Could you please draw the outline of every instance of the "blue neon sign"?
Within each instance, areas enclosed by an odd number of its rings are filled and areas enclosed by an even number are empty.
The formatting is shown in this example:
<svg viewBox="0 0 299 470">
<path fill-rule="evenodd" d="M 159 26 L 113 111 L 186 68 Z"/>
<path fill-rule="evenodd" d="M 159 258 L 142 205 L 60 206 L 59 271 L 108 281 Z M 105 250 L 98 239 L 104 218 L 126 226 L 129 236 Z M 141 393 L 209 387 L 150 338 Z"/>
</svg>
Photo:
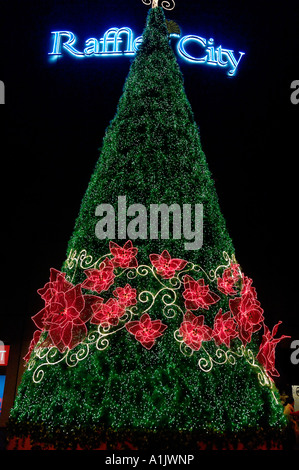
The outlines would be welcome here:
<svg viewBox="0 0 299 470">
<path fill-rule="evenodd" d="M 237 59 L 233 50 L 225 49 L 220 45 L 215 49 L 213 37 L 208 40 L 201 37 L 193 35 L 189 35 L 182 38 L 179 42 L 177 48 L 180 55 L 188 61 L 196 63 L 201 63 L 209 65 L 224 67 L 229 67 L 228 73 L 229 76 L 233 76 L 235 73 L 242 57 L 246 53 L 242 52 L 239 52 L 239 58 Z M 188 50 L 188 43 L 191 43 L 199 45 L 207 54 L 200 57 L 196 57 L 192 55 Z"/>
<path fill-rule="evenodd" d="M 74 47 L 77 39 L 73 32 L 69 31 L 53 31 L 50 33 L 54 35 L 53 42 L 53 47 L 49 55 L 54 56 L 61 56 L 63 53 L 63 49 L 67 51 L 70 54 L 77 57 L 100 56 L 134 55 L 142 41 L 142 36 L 138 37 L 134 40 L 133 31 L 127 27 L 118 28 L 112 27 L 107 30 L 103 36 L 104 37 L 99 39 L 92 37 L 85 41 L 83 52 Z M 126 47 L 120 47 L 125 44 Z"/>
<path fill-rule="evenodd" d="M 102 38 L 98 39 L 94 37 L 90 37 L 85 41 L 84 46 L 79 49 L 77 45 L 77 38 L 73 32 L 65 30 L 52 31 L 52 50 L 48 53 L 51 58 L 58 58 L 63 56 L 66 52 L 70 55 L 78 58 L 95 57 L 110 57 L 127 55 L 128 56 L 134 56 L 143 39 L 141 35 L 134 39 L 134 34 L 131 28 L 127 27 L 110 27 L 104 34 Z M 234 76 L 237 70 L 239 63 L 246 52 L 238 52 L 238 57 L 234 50 L 222 48 L 222 45 L 215 47 L 213 38 L 206 39 L 196 35 L 188 35 L 181 38 L 177 45 L 177 50 L 178 56 L 189 62 L 196 64 L 202 64 L 221 67 L 227 69 L 228 76 Z"/>
</svg>

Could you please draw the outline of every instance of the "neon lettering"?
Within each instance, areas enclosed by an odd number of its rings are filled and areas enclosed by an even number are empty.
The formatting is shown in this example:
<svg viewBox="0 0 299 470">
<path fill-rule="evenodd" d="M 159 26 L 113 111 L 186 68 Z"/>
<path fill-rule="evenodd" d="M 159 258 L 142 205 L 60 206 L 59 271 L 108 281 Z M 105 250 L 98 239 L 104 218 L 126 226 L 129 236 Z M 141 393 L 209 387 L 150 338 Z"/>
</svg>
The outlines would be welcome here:
<svg viewBox="0 0 299 470">
<path fill-rule="evenodd" d="M 100 39 L 100 42 L 103 46 L 102 50 L 99 54 L 106 54 L 121 55 L 122 53 L 127 54 L 134 54 L 135 52 L 133 48 L 133 33 L 131 29 L 126 27 L 121 28 L 111 28 L 106 31 L 102 39 Z M 122 52 L 120 49 L 120 45 L 123 43 L 123 39 L 120 36 L 124 33 L 128 34 L 127 35 L 126 49 Z"/>
<path fill-rule="evenodd" d="M 229 76 L 233 76 L 235 73 L 238 65 L 242 57 L 245 53 L 243 52 L 239 52 L 240 56 L 238 60 L 237 61 L 234 55 L 234 51 L 232 50 L 230 50 L 222 49 L 222 54 L 226 55 L 228 57 L 228 61 L 231 67 L 228 73 Z"/>
<path fill-rule="evenodd" d="M 181 56 L 187 60 L 192 62 L 196 62 L 205 63 L 207 60 L 207 55 L 201 58 L 196 58 L 186 51 L 185 47 L 186 43 L 190 42 L 191 41 L 198 43 L 199 43 L 204 49 L 206 45 L 206 41 L 205 39 L 198 36 L 191 35 L 183 37 L 179 42 L 178 45 L 178 51 Z"/>
<path fill-rule="evenodd" d="M 79 48 L 77 38 L 73 32 L 69 31 L 52 31 L 52 50 L 48 54 L 54 58 L 62 57 L 66 53 L 72 56 L 80 58 L 89 57 L 97 57 L 130 55 L 131 56 L 135 55 L 143 39 L 141 35 L 134 39 L 134 34 L 131 28 L 127 27 L 110 27 L 104 34 L 102 38 L 91 37 L 86 40 L 83 47 Z M 227 68 L 227 73 L 230 77 L 234 76 L 242 58 L 246 54 L 243 52 L 238 52 L 239 56 L 231 49 L 226 49 L 221 46 L 215 47 L 214 38 L 207 39 L 196 35 L 186 35 L 179 40 L 177 44 L 177 52 L 179 57 L 189 62 L 197 64 L 203 64 L 216 67 Z M 171 37 L 179 37 L 172 33 Z"/>
<path fill-rule="evenodd" d="M 100 45 L 98 40 L 95 38 L 89 38 L 85 43 L 86 48 L 85 46 L 84 52 L 83 50 L 84 55 L 95 55 L 99 54 L 100 49 Z"/>
<path fill-rule="evenodd" d="M 84 56 L 84 53 L 81 52 L 74 48 L 73 45 L 76 41 L 76 37 L 75 36 L 72 32 L 68 31 L 55 31 L 50 34 L 54 34 L 53 50 L 52 51 L 49 55 L 60 55 L 62 54 L 61 50 L 63 46 L 67 51 L 73 55 L 78 56 Z M 65 36 L 69 39 L 65 42 L 62 42 L 62 37 Z"/>
<path fill-rule="evenodd" d="M 208 57 L 207 64 L 212 65 L 218 65 L 217 58 L 217 54 L 214 47 L 212 47 L 214 43 L 214 39 L 213 38 L 209 39 L 207 43 L 209 47 L 205 48 L 208 53 Z"/>
<path fill-rule="evenodd" d="M 239 52 L 240 55 L 238 61 L 236 58 L 233 50 L 225 49 L 220 45 L 216 49 L 214 46 L 214 39 L 212 38 L 207 41 L 207 40 L 199 36 L 191 35 L 185 36 L 179 41 L 177 48 L 179 54 L 186 60 L 191 62 L 200 63 L 204 63 L 208 65 L 214 65 L 222 67 L 229 67 L 228 74 L 229 76 L 233 76 L 235 73 L 242 57 L 246 53 L 242 52 Z M 196 57 L 189 52 L 188 51 L 188 42 L 190 47 L 190 42 L 194 43 L 201 46 L 207 54 L 201 57 Z M 223 59 L 224 55 L 228 60 Z"/>
</svg>

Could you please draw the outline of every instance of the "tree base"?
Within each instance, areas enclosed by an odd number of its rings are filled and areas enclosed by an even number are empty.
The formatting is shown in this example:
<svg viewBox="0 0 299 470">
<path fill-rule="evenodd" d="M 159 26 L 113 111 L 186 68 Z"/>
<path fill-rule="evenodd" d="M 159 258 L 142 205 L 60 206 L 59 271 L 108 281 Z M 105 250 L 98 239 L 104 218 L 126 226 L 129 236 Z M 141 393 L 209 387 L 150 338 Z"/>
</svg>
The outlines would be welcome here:
<svg viewBox="0 0 299 470">
<path fill-rule="evenodd" d="M 227 442 L 223 443 L 223 447 L 218 443 L 217 445 L 212 443 L 197 442 L 197 450 L 280 450 L 284 450 L 284 445 L 280 442 L 271 441 L 260 443 L 257 447 L 251 446 L 247 447 L 241 442 L 237 442 L 231 443 Z M 6 450 L 57 450 L 61 450 L 53 445 L 40 442 L 32 442 L 30 437 L 22 438 L 16 438 L 16 437 L 9 440 Z M 96 450 L 109 451 L 113 450 L 118 451 L 126 451 L 129 450 L 136 451 L 140 450 L 128 442 L 115 444 L 112 449 L 109 444 L 103 442 L 98 448 L 88 448 L 88 450 Z M 79 445 L 78 444 L 77 447 L 70 447 L 63 450 L 87 450 Z"/>
<path fill-rule="evenodd" d="M 31 434 L 15 435 L 9 434 L 7 444 L 7 450 L 88 450 L 121 451 L 162 452 L 170 452 L 175 453 L 179 451 L 218 450 L 284 450 L 288 448 L 287 430 L 275 430 L 251 429 L 237 433 L 205 433 L 201 432 L 185 433 L 166 430 L 160 431 L 120 431 L 108 430 L 104 431 L 78 430 L 74 433 L 58 430 L 50 434 L 40 429 Z"/>
</svg>

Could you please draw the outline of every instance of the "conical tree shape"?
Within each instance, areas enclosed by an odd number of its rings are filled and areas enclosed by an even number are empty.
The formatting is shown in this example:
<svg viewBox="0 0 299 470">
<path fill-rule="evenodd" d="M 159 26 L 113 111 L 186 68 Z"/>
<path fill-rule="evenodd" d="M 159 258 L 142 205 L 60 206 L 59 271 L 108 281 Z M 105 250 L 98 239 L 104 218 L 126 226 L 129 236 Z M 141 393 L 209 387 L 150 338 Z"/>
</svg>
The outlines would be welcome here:
<svg viewBox="0 0 299 470">
<path fill-rule="evenodd" d="M 123 95 L 120 99 L 116 115 L 106 132 L 100 157 L 84 198 L 69 249 L 86 250 L 88 254 L 96 257 L 109 249 L 109 239 L 104 242 L 95 238 L 95 226 L 99 219 L 95 214 L 96 205 L 108 203 L 117 208 L 118 196 L 126 196 L 127 207 L 133 204 L 142 204 L 150 211 L 150 204 L 178 204 L 182 209 L 184 204 L 196 204 L 202 203 L 204 207 L 204 242 L 201 250 L 185 250 L 186 239 L 154 240 L 150 238 L 150 221 L 148 213 L 147 236 L 146 240 L 138 239 L 139 261 L 147 263 L 149 254 L 166 249 L 170 250 L 173 256 L 184 256 L 191 261 L 204 263 L 208 270 L 223 262 L 222 251 L 233 252 L 232 243 L 227 232 L 224 219 L 220 211 L 217 197 L 212 179 L 201 147 L 199 133 L 183 85 L 183 78 L 169 42 L 163 11 L 154 8 L 148 18 L 148 26 L 144 33 L 142 44 L 126 81 Z M 119 240 L 121 234 L 116 232 L 116 236 Z"/>
<path fill-rule="evenodd" d="M 220 210 L 214 185 L 201 147 L 199 133 L 184 89 L 182 76 L 169 43 L 163 9 L 150 9 L 142 44 L 131 67 L 115 117 L 107 129 L 99 159 L 83 200 L 62 270 L 67 278 L 52 269 L 50 281 L 39 293 L 45 299 L 45 308 L 32 318 L 38 329 L 32 342 L 27 369 L 24 373 L 10 421 L 11 433 L 20 436 L 30 434 L 34 441 L 53 443 L 57 446 L 87 446 L 94 448 L 107 441 L 111 446 L 128 441 L 137 448 L 155 445 L 166 449 L 179 443 L 214 442 L 225 437 L 231 441 L 256 442 L 280 435 L 286 424 L 279 397 L 271 376 L 275 376 L 274 351 L 277 341 L 264 324 L 264 316 L 251 281 L 241 271 L 234 257 L 234 249 Z M 196 224 L 195 204 L 203 207 L 203 245 L 196 249 L 186 249 L 187 237 L 174 235 L 175 223 L 170 224 L 170 238 L 161 238 L 162 224 L 156 239 L 150 236 L 152 205 L 177 204 L 183 217 L 183 207 L 191 208 L 193 228 Z M 124 232 L 123 214 L 118 211 L 119 200 L 132 210 L 127 217 L 128 233 Z M 115 233 L 113 237 L 113 212 L 104 228 L 101 224 L 109 203 L 115 211 Z M 137 225 L 141 204 L 146 210 L 147 218 Z M 110 239 L 99 239 L 99 232 L 109 230 Z M 128 232 L 135 234 L 131 244 Z"/>
</svg>

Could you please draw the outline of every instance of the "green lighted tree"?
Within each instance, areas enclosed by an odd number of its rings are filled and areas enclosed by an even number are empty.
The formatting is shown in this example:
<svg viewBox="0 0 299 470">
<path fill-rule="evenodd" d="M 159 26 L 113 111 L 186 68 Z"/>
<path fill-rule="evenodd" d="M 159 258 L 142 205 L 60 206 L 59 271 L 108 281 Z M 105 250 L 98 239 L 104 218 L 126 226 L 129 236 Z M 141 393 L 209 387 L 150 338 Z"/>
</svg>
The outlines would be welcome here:
<svg viewBox="0 0 299 470">
<path fill-rule="evenodd" d="M 39 292 L 45 302 L 45 308 L 32 318 L 37 328 L 26 359 L 28 363 L 10 417 L 10 432 L 16 436 L 30 435 L 34 442 L 51 443 L 57 447 L 79 446 L 95 448 L 106 442 L 111 446 L 126 442 L 137 448 L 152 446 L 167 449 L 180 443 L 215 442 L 222 440 L 251 442 L 281 435 L 285 422 L 278 392 L 271 377 L 277 375 L 274 362 L 274 347 L 280 339 L 274 339 L 277 327 L 271 333 L 264 324 L 264 315 L 251 280 L 243 274 L 235 258 L 234 249 L 221 212 L 213 181 L 201 147 L 199 133 L 184 89 L 182 76 L 169 42 L 163 9 L 154 7 L 149 13 L 142 43 L 132 64 L 116 114 L 106 131 L 100 156 L 83 200 L 61 272 L 52 269 L 49 282 Z M 142 208 L 153 209 L 162 204 L 169 208 L 188 208 L 179 216 L 192 217 L 193 235 L 202 227 L 197 223 L 203 213 L 203 245 L 188 250 L 174 211 L 169 228 L 170 238 L 162 238 L 167 212 L 161 217 L 155 239 L 149 235 L 154 219 L 151 211 L 142 214 Z M 128 223 L 133 222 L 131 240 L 125 229 L 123 203 L 133 211 L 127 214 Z M 100 231 L 106 230 L 108 237 L 101 240 Z M 203 209 L 196 215 L 195 207 Z"/>
</svg>

